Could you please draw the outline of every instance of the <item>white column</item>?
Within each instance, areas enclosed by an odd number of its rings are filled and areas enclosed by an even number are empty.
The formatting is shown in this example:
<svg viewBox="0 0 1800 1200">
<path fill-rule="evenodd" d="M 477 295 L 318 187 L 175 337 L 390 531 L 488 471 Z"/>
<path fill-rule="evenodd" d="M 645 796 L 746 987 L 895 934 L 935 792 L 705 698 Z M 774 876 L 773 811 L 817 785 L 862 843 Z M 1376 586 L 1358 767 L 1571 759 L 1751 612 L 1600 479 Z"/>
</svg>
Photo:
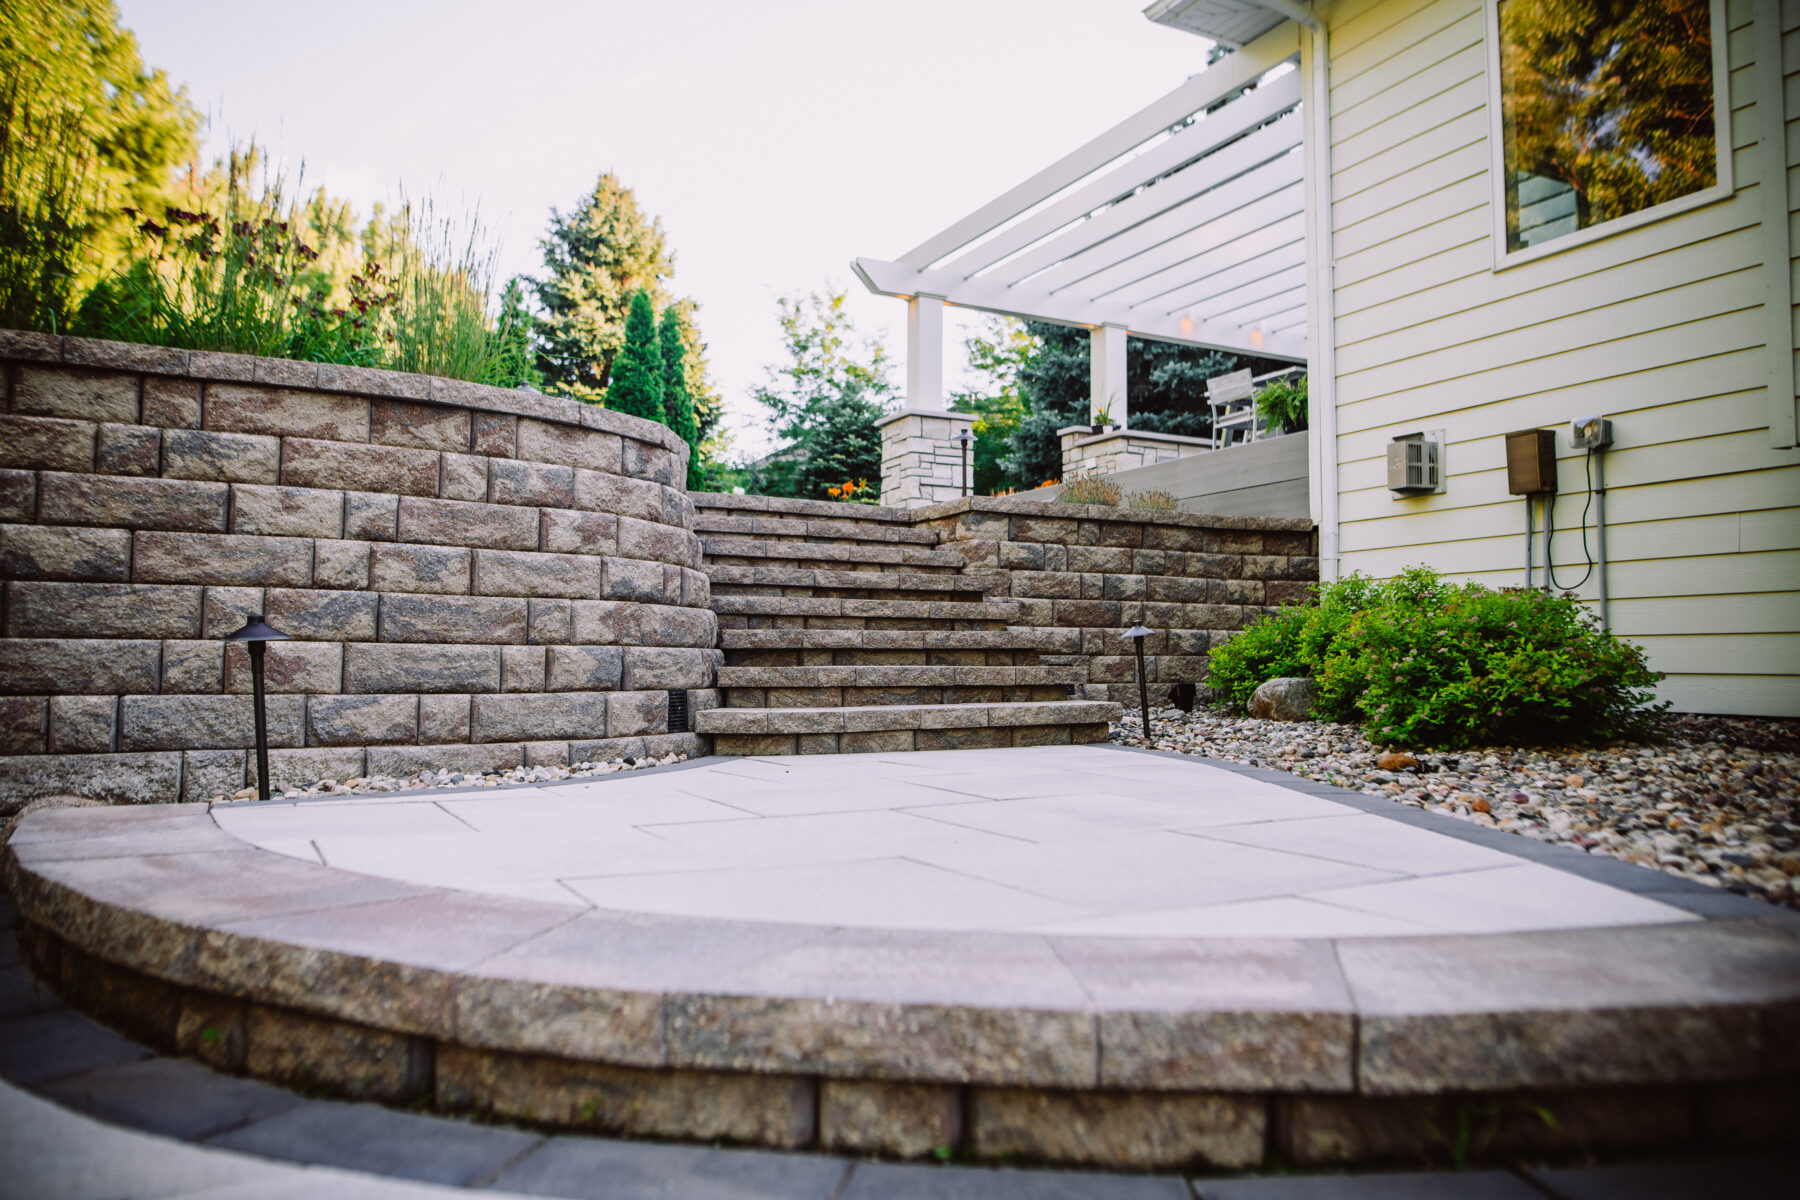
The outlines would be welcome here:
<svg viewBox="0 0 1800 1200">
<path fill-rule="evenodd" d="M 1090 413 L 1096 422 L 1101 411 L 1110 407 L 1111 422 L 1123 428 L 1128 425 L 1127 344 L 1127 328 L 1120 325 L 1107 324 L 1090 331 L 1090 358 L 1091 372 Z"/>
<path fill-rule="evenodd" d="M 906 408 L 916 410 L 944 411 L 943 388 L 943 343 L 944 299 L 936 296 L 919 295 L 908 298 L 907 338 Z"/>
</svg>

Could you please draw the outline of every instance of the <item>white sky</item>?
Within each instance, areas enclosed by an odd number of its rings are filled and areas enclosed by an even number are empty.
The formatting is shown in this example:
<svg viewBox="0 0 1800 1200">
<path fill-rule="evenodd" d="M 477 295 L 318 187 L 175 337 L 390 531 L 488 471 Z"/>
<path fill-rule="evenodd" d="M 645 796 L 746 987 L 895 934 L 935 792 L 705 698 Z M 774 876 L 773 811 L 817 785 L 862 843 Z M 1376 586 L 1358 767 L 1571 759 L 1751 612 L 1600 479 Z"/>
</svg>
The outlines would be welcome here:
<svg viewBox="0 0 1800 1200">
<path fill-rule="evenodd" d="M 848 268 L 853 257 L 893 258 L 1204 68 L 1207 42 L 1145 21 L 1142 0 L 573 0 L 305 0 L 118 0 L 123 24 L 138 35 L 146 63 L 164 69 L 212 119 L 213 147 L 252 136 L 292 167 L 304 159 L 306 181 L 367 207 L 405 190 L 480 208 L 500 244 L 502 276 L 539 269 L 538 243 L 551 207 L 572 208 L 602 170 L 613 170 L 666 229 L 676 262 L 671 292 L 695 298 L 713 379 L 727 400 L 740 454 L 767 444 L 751 392 L 781 355 L 775 298 L 835 283 L 849 288 L 857 327 L 885 340 L 904 383 L 904 303 L 867 293 Z M 953 386 L 963 337 L 981 318 L 954 310 L 945 334 Z"/>
</svg>

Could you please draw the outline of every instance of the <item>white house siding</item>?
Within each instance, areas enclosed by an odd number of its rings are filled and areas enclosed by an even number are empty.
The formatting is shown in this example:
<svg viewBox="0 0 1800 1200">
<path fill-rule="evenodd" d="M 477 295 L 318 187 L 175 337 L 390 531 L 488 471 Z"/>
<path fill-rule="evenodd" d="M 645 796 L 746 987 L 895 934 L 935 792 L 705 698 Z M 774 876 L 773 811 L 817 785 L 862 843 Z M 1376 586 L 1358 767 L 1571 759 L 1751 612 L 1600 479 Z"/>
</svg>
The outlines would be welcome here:
<svg viewBox="0 0 1800 1200">
<path fill-rule="evenodd" d="M 1614 420 L 1617 445 L 1606 457 L 1609 576 L 1613 629 L 1648 648 L 1653 664 L 1668 675 L 1662 693 L 1682 711 L 1800 715 L 1800 451 L 1771 447 L 1763 305 L 1751 0 L 1733 0 L 1729 7 L 1734 197 L 1498 272 L 1494 271 L 1484 18 L 1480 0 L 1344 0 L 1325 11 L 1330 37 L 1341 571 L 1387 576 L 1412 563 L 1501 587 L 1523 583 L 1525 503 L 1506 492 L 1502 435 L 1529 427 L 1557 427 L 1560 474 L 1555 562 L 1564 582 L 1582 575 L 1583 456 L 1569 448 L 1568 421 L 1597 412 Z M 1446 430 L 1447 493 L 1396 501 L 1385 488 L 1384 447 L 1395 433 Z M 1800 119 L 1788 124 L 1792 195 L 1800 198 Z M 1786 78 L 1787 116 L 1800 118 L 1800 74 Z M 1783 27 L 1800 28 L 1800 2 L 1787 0 Z M 1789 37 L 1788 61 L 1800 67 L 1800 35 Z M 1596 598 L 1592 578 L 1578 594 Z"/>
</svg>

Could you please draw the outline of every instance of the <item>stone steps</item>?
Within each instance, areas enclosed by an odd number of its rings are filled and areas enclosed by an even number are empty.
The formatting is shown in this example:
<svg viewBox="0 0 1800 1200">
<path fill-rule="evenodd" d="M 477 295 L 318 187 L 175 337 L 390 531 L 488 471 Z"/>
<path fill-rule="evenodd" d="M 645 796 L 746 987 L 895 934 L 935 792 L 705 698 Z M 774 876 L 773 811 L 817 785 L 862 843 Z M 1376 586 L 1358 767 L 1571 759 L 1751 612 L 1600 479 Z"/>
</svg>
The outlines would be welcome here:
<svg viewBox="0 0 1800 1200">
<path fill-rule="evenodd" d="M 715 595 L 721 594 L 721 588 L 755 587 L 806 588 L 818 590 L 919 591 L 942 593 L 982 593 L 1003 585 L 994 575 L 956 575 L 901 571 L 870 570 L 840 571 L 785 567 L 707 564 L 704 569 L 712 584 Z"/>
<path fill-rule="evenodd" d="M 726 628 L 720 631 L 720 646 L 729 653 L 735 650 L 943 650 L 1038 651 L 1044 649 L 1050 640 L 1041 630 L 1025 628 L 974 630 L 874 630 L 818 628 L 786 628 L 756 629 Z"/>
<path fill-rule="evenodd" d="M 716 753 L 747 755 L 874 752 L 1068 744 L 1104 741 L 1119 707 L 1109 702 L 1063 700 L 1038 702 L 868 705 L 812 708 L 724 707 L 695 714 L 695 731 L 713 736 Z"/>
<path fill-rule="evenodd" d="M 833 665 L 780 667 L 727 665 L 718 669 L 718 687 L 773 688 L 906 687 L 953 684 L 957 686 L 1017 686 L 1064 685 L 1085 682 L 1079 667 L 1032 665 L 964 666 L 928 665 Z"/>
<path fill-rule="evenodd" d="M 796 565 L 803 562 L 859 563 L 926 569 L 935 568 L 955 572 L 964 566 L 964 557 L 957 552 L 926 549 L 917 546 L 886 543 L 832 543 L 721 536 L 708 536 L 701 539 L 707 560 L 712 563 L 728 562 L 733 559 L 771 559 L 786 560 Z"/>
<path fill-rule="evenodd" d="M 705 496 L 698 499 L 696 522 L 708 559 L 704 564 L 725 660 L 716 677 L 723 705 L 694 714 L 695 732 L 710 735 L 719 754 L 840 753 L 1064 744 L 1104 740 L 1119 708 L 1107 702 L 1069 700 L 1071 688 L 1087 682 L 1085 663 L 1044 661 L 1043 655 L 1080 649 L 1040 630 L 1008 627 L 1021 619 L 1025 604 L 1004 594 L 1011 577 L 988 567 L 970 569 L 961 553 L 939 550 L 932 528 L 916 528 L 899 512 L 765 498 Z"/>
<path fill-rule="evenodd" d="M 937 543 L 936 531 L 901 523 L 892 524 L 874 521 L 751 515 L 743 516 L 701 511 L 695 515 L 694 532 L 701 534 L 725 534 L 756 538 L 817 539 L 832 541 L 901 544 L 935 547 Z"/>
<path fill-rule="evenodd" d="M 714 594 L 711 600 L 712 610 L 721 617 L 782 617 L 959 621 L 1006 622 L 1018 618 L 1020 607 L 1017 601 L 1003 600 L 982 602 L 922 601 L 820 597 Z"/>
</svg>

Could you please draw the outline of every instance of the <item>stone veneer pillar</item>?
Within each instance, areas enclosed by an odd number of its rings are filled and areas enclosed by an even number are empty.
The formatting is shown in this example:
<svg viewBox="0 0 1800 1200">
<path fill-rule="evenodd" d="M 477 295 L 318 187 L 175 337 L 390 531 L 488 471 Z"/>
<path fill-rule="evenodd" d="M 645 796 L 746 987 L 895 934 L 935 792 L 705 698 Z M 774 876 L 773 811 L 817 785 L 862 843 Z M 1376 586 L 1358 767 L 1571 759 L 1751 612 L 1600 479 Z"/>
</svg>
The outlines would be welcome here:
<svg viewBox="0 0 1800 1200">
<path fill-rule="evenodd" d="M 1140 431 L 1114 427 L 1103 433 L 1092 433 L 1090 426 L 1077 425 L 1058 429 L 1062 454 L 1062 476 L 1064 480 L 1092 474 L 1111 474 L 1211 451 L 1211 439 Z"/>
<path fill-rule="evenodd" d="M 877 422 L 882 434 L 881 504 L 888 507 L 915 508 L 960 498 L 964 495 L 963 447 L 953 439 L 964 429 L 972 429 L 975 417 L 971 414 L 907 407 Z M 969 452 L 969 470 L 973 472 L 973 451 Z"/>
</svg>

